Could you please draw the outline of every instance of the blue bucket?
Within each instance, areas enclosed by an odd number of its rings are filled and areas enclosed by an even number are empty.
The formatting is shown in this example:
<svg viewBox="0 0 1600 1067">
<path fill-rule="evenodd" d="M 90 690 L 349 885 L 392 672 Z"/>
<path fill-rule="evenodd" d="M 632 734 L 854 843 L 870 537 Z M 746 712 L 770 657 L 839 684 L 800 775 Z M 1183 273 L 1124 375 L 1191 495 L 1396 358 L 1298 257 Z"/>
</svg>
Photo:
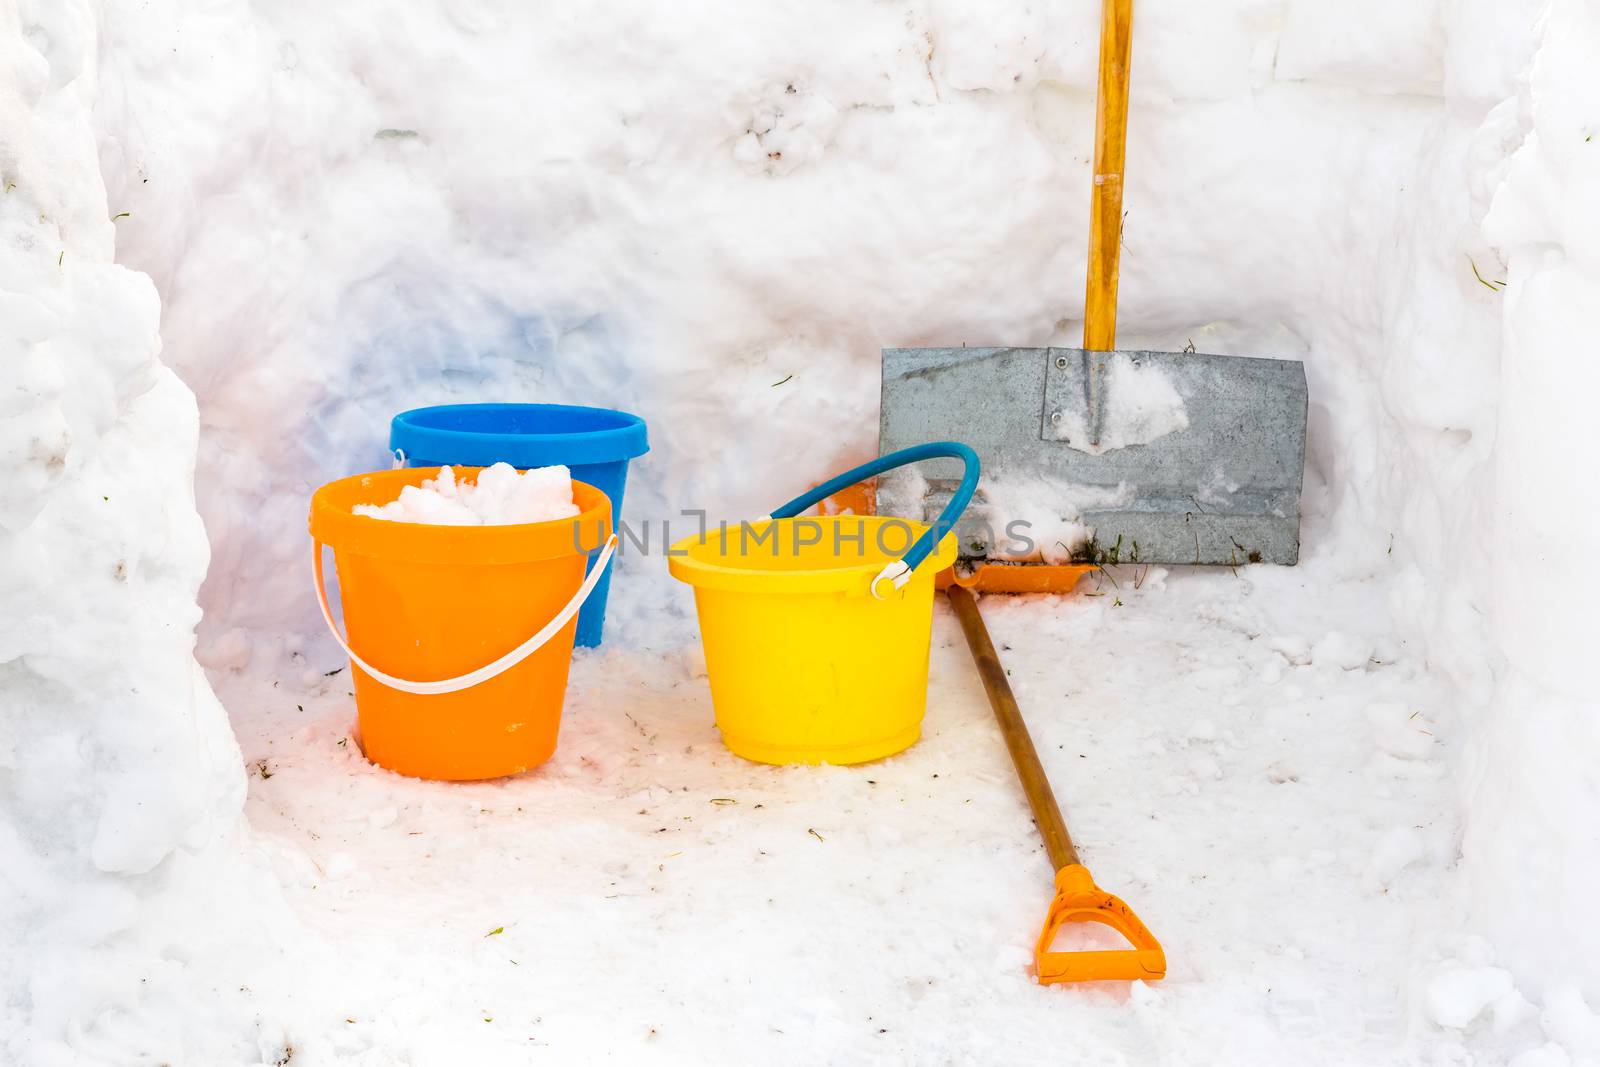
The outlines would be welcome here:
<svg viewBox="0 0 1600 1067">
<path fill-rule="evenodd" d="M 390 447 L 407 466 L 488 466 L 501 461 L 522 469 L 554 465 L 568 466 L 574 479 L 595 486 L 610 498 L 614 520 L 620 523 L 628 461 L 649 451 L 645 421 L 631 414 L 603 408 L 547 404 L 467 404 L 426 407 L 403 412 L 392 420 Z M 578 615 L 576 644 L 587 648 L 600 645 L 611 573 L 605 574 Z"/>
</svg>

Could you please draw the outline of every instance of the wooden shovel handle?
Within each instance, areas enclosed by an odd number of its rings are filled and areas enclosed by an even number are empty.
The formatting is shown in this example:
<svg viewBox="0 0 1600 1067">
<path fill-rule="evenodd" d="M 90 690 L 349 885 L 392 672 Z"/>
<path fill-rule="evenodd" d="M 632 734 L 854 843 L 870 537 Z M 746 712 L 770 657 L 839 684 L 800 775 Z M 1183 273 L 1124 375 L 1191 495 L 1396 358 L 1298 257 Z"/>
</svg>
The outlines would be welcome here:
<svg viewBox="0 0 1600 1067">
<path fill-rule="evenodd" d="M 1132 27 L 1132 0 L 1103 0 L 1099 61 L 1093 184 L 1091 196 L 1090 241 L 1086 288 L 1083 348 L 1094 351 L 1111 351 L 1115 348 L 1117 299 Z"/>
<path fill-rule="evenodd" d="M 965 635 L 1053 868 L 1059 870 L 1079 863 L 1079 858 L 1045 772 L 974 597 L 967 589 L 953 585 L 945 591 Z"/>
</svg>

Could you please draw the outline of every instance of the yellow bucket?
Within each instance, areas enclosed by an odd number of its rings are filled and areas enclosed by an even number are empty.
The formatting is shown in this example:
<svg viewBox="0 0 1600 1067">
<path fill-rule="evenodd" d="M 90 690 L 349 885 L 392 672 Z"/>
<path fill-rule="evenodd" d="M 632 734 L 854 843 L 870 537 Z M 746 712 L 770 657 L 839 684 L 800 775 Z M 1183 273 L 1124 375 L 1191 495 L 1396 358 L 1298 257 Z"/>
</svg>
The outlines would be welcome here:
<svg viewBox="0 0 1600 1067">
<path fill-rule="evenodd" d="M 853 764 L 882 758 L 906 749 L 919 738 L 926 702 L 935 575 L 956 562 L 956 538 L 948 533 L 902 585 L 874 581 L 930 527 L 900 518 L 844 515 L 767 519 L 711 531 L 676 543 L 668 563 L 671 574 L 694 588 L 717 725 L 728 748 L 744 758 L 764 763 Z"/>
</svg>

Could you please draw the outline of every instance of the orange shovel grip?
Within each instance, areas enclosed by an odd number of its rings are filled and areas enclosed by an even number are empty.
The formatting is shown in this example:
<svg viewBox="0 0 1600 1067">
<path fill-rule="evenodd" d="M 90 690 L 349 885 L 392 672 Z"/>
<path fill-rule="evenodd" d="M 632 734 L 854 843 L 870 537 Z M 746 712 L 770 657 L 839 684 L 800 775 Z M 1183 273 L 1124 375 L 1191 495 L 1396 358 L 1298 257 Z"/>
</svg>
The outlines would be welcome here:
<svg viewBox="0 0 1600 1067">
<path fill-rule="evenodd" d="M 1166 963 L 1163 948 L 1138 917 L 1122 900 L 1096 886 L 1087 868 L 1073 863 L 1058 870 L 1055 881 L 1056 892 L 1035 951 L 1036 974 L 1041 983 L 1107 980 L 1156 980 L 1165 977 Z M 1051 951 L 1051 946 L 1064 925 L 1085 922 L 1098 922 L 1122 935 L 1132 948 L 1119 950 Z"/>
</svg>

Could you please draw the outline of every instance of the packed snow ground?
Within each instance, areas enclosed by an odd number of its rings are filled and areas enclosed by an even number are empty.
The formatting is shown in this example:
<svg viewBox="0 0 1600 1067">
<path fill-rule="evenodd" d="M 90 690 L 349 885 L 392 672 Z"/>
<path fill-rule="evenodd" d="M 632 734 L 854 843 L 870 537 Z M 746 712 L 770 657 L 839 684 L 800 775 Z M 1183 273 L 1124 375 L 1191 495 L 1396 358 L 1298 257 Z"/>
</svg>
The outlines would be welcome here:
<svg viewBox="0 0 1600 1067">
<path fill-rule="evenodd" d="M 1127 898 L 1166 944 L 1172 971 L 1160 985 L 1044 988 L 1026 973 L 1052 878 L 958 627 L 939 606 L 925 739 L 900 757 L 852 768 L 774 768 L 741 761 L 719 745 L 697 645 L 672 654 L 603 651 L 577 658 L 559 750 L 549 765 L 519 778 L 468 786 L 407 780 L 367 764 L 355 748 L 347 671 L 303 691 L 297 679 L 237 675 L 221 684 L 252 771 L 247 816 L 297 915 L 340 960 L 337 995 L 300 1008 L 282 1035 L 299 1063 L 492 1063 L 559 1062 L 992 1063 L 1271 1064 L 1458 1062 L 1510 1040 L 1536 1044 L 1537 1024 L 1507 1039 L 1439 1027 L 1421 1013 L 1425 963 L 1460 953 L 1450 877 L 1457 833 L 1444 762 L 1458 719 L 1438 682 L 1376 623 L 1374 584 L 1321 584 L 1309 573 L 1255 567 L 1232 573 L 1121 572 L 1077 597 L 983 598 L 982 606 L 1084 854 L 1102 884 Z"/>
</svg>

